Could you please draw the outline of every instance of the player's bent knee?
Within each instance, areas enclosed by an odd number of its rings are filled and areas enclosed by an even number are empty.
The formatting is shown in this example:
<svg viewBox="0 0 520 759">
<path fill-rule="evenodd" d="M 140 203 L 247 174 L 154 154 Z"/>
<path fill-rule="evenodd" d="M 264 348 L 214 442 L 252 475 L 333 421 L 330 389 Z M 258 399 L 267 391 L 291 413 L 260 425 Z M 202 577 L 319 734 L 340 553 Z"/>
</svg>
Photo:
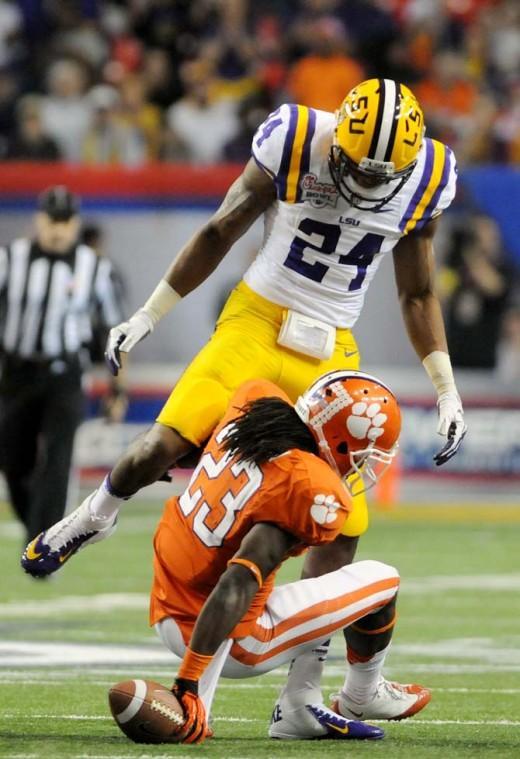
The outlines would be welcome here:
<svg viewBox="0 0 520 759">
<path fill-rule="evenodd" d="M 166 648 L 179 657 L 183 658 L 186 648 L 181 631 L 174 619 L 166 617 L 154 625 L 157 634 Z"/>
<path fill-rule="evenodd" d="M 378 582 L 387 580 L 391 580 L 395 581 L 397 591 L 400 581 L 400 575 L 398 569 L 392 566 L 377 560 L 363 560 L 356 563 L 349 568 L 356 568 L 357 571 L 370 582 Z"/>
</svg>

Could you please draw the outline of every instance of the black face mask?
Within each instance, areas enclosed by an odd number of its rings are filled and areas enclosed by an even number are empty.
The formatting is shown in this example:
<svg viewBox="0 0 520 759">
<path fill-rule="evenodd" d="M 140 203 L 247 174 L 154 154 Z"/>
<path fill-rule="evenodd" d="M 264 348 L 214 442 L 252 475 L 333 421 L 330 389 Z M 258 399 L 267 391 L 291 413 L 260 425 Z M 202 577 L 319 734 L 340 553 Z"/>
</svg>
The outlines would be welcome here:
<svg viewBox="0 0 520 759">
<path fill-rule="evenodd" d="M 398 193 L 409 178 L 415 166 L 416 161 L 401 171 L 394 174 L 390 177 L 382 172 L 368 172 L 361 169 L 345 153 L 339 145 L 332 145 L 328 157 L 329 170 L 334 184 L 338 192 L 349 204 L 358 209 L 375 212 L 381 210 Z M 355 181 L 365 179 L 374 184 L 367 184 L 367 187 L 381 186 L 386 184 L 395 183 L 394 187 L 386 196 L 375 198 L 369 197 L 348 187 L 347 179 L 350 175 Z"/>
</svg>

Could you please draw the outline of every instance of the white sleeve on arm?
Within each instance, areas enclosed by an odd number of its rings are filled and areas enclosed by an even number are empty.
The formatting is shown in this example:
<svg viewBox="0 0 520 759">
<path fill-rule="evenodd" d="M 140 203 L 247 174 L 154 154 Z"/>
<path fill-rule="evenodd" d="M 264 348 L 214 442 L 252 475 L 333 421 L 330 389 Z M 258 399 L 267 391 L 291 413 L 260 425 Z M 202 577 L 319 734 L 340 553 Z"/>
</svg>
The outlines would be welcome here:
<svg viewBox="0 0 520 759">
<path fill-rule="evenodd" d="M 290 152 L 292 145 L 291 135 L 296 114 L 297 105 L 283 104 L 268 116 L 266 120 L 259 126 L 253 138 L 252 145 L 252 156 L 259 166 L 270 176 L 275 179 L 283 168 L 284 153 Z"/>
<path fill-rule="evenodd" d="M 457 172 L 457 165 L 454 153 L 446 146 L 446 182 L 443 184 L 435 206 L 432 212 L 432 218 L 434 218 L 450 206 L 456 194 Z"/>
</svg>

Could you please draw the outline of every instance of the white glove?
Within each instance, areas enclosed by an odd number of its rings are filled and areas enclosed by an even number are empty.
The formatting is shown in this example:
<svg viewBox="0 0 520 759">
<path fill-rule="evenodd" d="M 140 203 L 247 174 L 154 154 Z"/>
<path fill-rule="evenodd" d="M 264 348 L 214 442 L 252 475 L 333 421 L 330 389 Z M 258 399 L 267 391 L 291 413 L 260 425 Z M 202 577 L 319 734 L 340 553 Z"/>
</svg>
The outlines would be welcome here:
<svg viewBox="0 0 520 759">
<path fill-rule="evenodd" d="M 121 361 L 120 352 L 130 352 L 135 345 L 153 331 L 154 323 L 149 314 L 143 309 L 139 309 L 129 320 L 118 325 L 110 330 L 105 351 L 105 359 L 112 374 L 116 377 L 121 367 Z"/>
<path fill-rule="evenodd" d="M 438 421 L 437 434 L 447 437 L 447 441 L 443 448 L 434 456 L 435 463 L 439 466 L 445 463 L 456 454 L 467 431 L 467 427 L 464 421 L 464 414 L 462 404 L 459 396 L 457 392 L 448 391 L 440 394 L 437 402 L 439 423 Z"/>
</svg>

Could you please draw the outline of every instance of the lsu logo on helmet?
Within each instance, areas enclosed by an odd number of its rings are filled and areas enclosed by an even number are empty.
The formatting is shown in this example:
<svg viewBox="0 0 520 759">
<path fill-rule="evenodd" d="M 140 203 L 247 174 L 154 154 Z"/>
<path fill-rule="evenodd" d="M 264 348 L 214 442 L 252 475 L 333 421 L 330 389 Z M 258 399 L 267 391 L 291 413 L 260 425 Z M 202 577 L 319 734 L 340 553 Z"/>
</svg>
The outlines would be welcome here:
<svg viewBox="0 0 520 759">
<path fill-rule="evenodd" d="M 334 143 L 329 154 L 329 166 L 334 183 L 340 194 L 352 205 L 363 210 L 378 210 L 391 200 L 408 179 L 414 168 L 424 135 L 424 117 L 420 105 L 409 88 L 404 85 L 389 79 L 371 79 L 361 83 L 351 90 L 338 110 Z M 384 195 L 375 192 L 374 188 L 390 183 L 391 190 Z"/>
</svg>

